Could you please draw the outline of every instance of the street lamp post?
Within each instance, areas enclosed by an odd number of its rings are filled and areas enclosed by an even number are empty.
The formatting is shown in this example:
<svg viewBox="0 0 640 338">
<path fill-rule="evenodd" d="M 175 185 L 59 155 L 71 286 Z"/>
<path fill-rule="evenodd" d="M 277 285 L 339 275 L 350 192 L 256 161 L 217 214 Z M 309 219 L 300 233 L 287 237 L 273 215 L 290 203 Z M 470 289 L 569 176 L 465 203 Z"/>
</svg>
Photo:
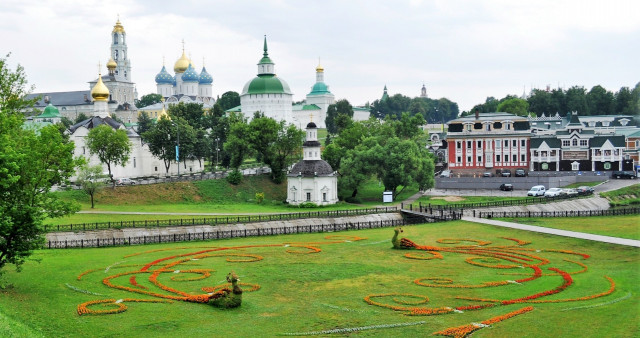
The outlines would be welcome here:
<svg viewBox="0 0 640 338">
<path fill-rule="evenodd" d="M 177 136 L 176 155 L 176 160 L 178 169 L 177 173 L 179 177 L 180 175 L 180 170 L 179 151 L 179 140 L 180 142 L 179 133 L 179 127 L 177 123 L 176 124 Z"/>
<path fill-rule="evenodd" d="M 219 147 L 219 143 L 220 139 L 218 138 L 216 138 L 216 171 L 218 168 L 218 163 L 219 149 L 220 151 Z"/>
</svg>

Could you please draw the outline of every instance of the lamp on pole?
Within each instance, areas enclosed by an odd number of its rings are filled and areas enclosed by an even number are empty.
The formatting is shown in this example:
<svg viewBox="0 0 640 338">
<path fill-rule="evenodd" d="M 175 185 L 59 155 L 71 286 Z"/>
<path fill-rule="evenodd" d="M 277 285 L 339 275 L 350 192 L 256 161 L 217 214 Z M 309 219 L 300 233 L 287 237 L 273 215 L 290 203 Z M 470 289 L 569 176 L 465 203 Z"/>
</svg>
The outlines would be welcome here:
<svg viewBox="0 0 640 338">
<path fill-rule="evenodd" d="M 180 142 L 179 133 L 179 125 L 176 123 L 174 123 L 176 127 L 177 133 L 177 143 L 175 151 L 176 155 L 176 160 L 178 169 L 177 173 L 179 177 L 180 175 L 180 170 L 179 151 L 179 140 Z"/>
<path fill-rule="evenodd" d="M 219 149 L 220 151 L 219 147 L 219 143 L 220 139 L 218 138 L 216 138 L 216 171 L 218 168 L 218 163 Z"/>
</svg>

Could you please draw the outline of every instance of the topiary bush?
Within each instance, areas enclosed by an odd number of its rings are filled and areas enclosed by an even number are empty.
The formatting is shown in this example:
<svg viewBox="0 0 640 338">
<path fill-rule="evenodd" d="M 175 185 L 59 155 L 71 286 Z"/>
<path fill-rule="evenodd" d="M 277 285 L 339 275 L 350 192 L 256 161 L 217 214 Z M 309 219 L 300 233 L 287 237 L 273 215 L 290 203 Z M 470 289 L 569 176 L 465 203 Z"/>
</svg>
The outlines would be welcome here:
<svg viewBox="0 0 640 338">
<path fill-rule="evenodd" d="M 226 178 L 229 183 L 235 185 L 241 184 L 243 175 L 242 174 L 238 169 L 234 169 L 236 170 L 231 171 Z"/>
<path fill-rule="evenodd" d="M 303 202 L 298 205 L 299 208 L 316 208 L 319 206 L 315 203 L 311 202 Z"/>
</svg>

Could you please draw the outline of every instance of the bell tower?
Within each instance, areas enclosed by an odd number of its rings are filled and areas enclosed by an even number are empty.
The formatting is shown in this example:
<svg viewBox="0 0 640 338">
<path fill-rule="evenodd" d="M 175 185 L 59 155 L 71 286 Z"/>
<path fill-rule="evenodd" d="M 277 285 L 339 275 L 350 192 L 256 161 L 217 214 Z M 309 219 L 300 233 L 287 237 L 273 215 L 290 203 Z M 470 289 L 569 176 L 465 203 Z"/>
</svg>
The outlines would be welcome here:
<svg viewBox="0 0 640 338">
<path fill-rule="evenodd" d="M 126 33 L 118 17 L 118 19 L 113 29 L 112 33 L 111 56 L 117 65 L 115 69 L 115 75 L 120 78 L 128 82 L 131 82 L 131 64 L 128 55 L 126 41 Z"/>
</svg>

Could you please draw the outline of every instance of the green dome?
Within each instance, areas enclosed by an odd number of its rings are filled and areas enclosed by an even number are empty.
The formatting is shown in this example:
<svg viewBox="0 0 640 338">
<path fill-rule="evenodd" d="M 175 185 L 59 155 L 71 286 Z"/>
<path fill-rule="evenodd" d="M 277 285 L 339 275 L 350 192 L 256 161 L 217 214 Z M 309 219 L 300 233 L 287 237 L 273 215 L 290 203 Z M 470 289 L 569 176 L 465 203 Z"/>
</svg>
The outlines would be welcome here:
<svg viewBox="0 0 640 338">
<path fill-rule="evenodd" d="M 60 118 L 61 116 L 58 109 L 50 103 L 49 103 L 41 115 L 37 116 L 39 118 Z"/>
<path fill-rule="evenodd" d="M 275 75 L 269 74 L 262 74 L 249 81 L 244 87 L 241 95 L 250 94 L 292 94 L 288 85 L 285 81 L 279 78 Z"/>
<path fill-rule="evenodd" d="M 328 87 L 325 83 L 321 82 L 316 82 L 312 88 L 311 93 L 310 91 L 309 95 L 316 95 L 331 94 L 331 93 L 328 88 Z"/>
</svg>

